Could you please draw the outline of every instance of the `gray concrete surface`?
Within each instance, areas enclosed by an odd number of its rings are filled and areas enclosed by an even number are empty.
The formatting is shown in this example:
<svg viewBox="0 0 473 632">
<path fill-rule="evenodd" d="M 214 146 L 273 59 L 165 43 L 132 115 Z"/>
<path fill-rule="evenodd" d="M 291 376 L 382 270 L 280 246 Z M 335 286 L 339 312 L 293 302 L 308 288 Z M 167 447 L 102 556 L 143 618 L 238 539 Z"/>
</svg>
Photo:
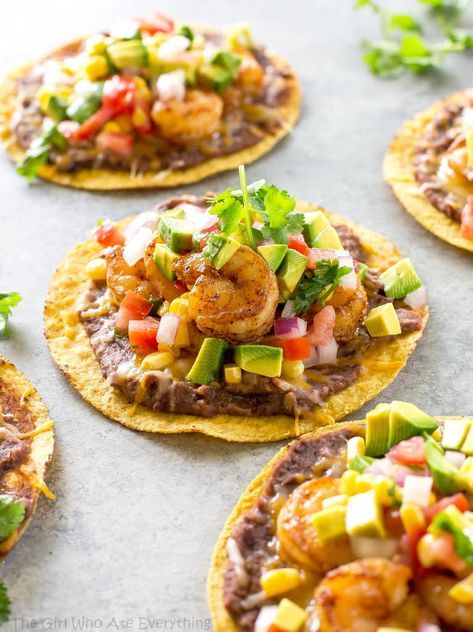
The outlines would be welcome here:
<svg viewBox="0 0 473 632">
<path fill-rule="evenodd" d="M 93 194 L 64 189 L 43 182 L 28 186 L 16 173 L 6 157 L 0 155 L 0 290 L 19 290 L 25 298 L 14 315 L 11 340 L 0 342 L 0 352 L 18 365 L 37 386 L 57 423 L 57 446 L 48 481 L 59 498 L 54 504 L 43 500 L 27 533 L 2 569 L 12 598 L 14 618 L 5 628 L 12 630 L 36 630 L 107 629 L 210 629 L 204 584 L 212 548 L 225 519 L 246 485 L 280 446 L 276 445 L 232 445 L 197 436 L 152 436 L 131 432 L 97 414 L 70 388 L 51 361 L 42 334 L 42 308 L 49 277 L 67 250 L 85 235 L 98 218 L 117 218 L 143 209 L 166 196 L 166 192 Z M 318 202 L 386 234 L 412 258 L 430 290 L 431 318 L 425 337 L 398 380 L 375 401 L 405 398 L 436 414 L 472 414 L 471 395 L 472 257 L 439 241 L 415 223 L 399 206 L 380 177 L 381 161 L 388 142 L 402 121 L 437 98 L 469 85 L 472 59 L 462 55 L 448 61 L 445 71 L 422 78 L 404 77 L 393 82 L 374 79 L 360 62 L 359 40 L 377 27 L 370 17 L 352 12 L 350 0 L 302 0 L 286 3 L 281 0 L 196 1 L 95 0 L 0 0 L 0 74 L 60 42 L 130 16 L 144 14 L 158 8 L 182 19 L 222 24 L 245 19 L 252 23 L 256 36 L 292 60 L 304 87 L 304 112 L 298 128 L 275 151 L 247 169 L 250 180 L 263 177 L 285 187 L 302 198 Z M 236 173 L 218 176 L 187 190 L 223 189 L 236 182 Z"/>
</svg>

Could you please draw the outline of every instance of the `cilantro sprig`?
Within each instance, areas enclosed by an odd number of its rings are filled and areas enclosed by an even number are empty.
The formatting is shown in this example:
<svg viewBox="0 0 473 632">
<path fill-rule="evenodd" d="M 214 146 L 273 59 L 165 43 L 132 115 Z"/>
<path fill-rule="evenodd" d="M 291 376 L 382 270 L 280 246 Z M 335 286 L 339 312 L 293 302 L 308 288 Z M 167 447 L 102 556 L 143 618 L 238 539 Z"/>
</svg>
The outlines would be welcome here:
<svg viewBox="0 0 473 632">
<path fill-rule="evenodd" d="M 30 181 L 37 177 L 40 169 L 48 160 L 51 150 L 54 148 L 61 150 L 67 149 L 67 142 L 64 136 L 58 129 L 56 125 L 51 125 L 44 130 L 31 144 L 17 169 L 17 173 L 24 176 Z"/>
<path fill-rule="evenodd" d="M 25 515 L 25 503 L 17 501 L 11 496 L 4 494 L 0 495 L 0 539 L 4 540 L 7 538 L 19 527 L 23 520 Z"/>
<path fill-rule="evenodd" d="M 7 589 L 4 584 L 0 581 L 0 625 L 8 621 L 11 613 L 11 601 L 8 595 Z"/>
<path fill-rule="evenodd" d="M 8 320 L 12 313 L 12 308 L 14 308 L 22 299 L 21 295 L 17 292 L 12 292 L 8 293 L 0 293 L 0 338 L 5 338 L 9 336 Z"/>
<path fill-rule="evenodd" d="M 305 313 L 316 300 L 320 306 L 324 306 L 326 300 L 336 288 L 340 285 L 342 277 L 351 272 L 351 268 L 347 266 L 340 266 L 338 260 L 321 260 L 317 265 L 312 276 L 305 276 L 298 285 L 294 299 L 294 310 L 296 314 Z"/>
<path fill-rule="evenodd" d="M 367 7 L 380 17 L 381 38 L 374 40 L 364 40 L 362 44 L 364 51 L 363 60 L 373 74 L 382 77 L 396 77 L 408 71 L 417 75 L 440 65 L 448 54 L 463 51 L 473 46 L 473 37 L 465 31 L 457 27 L 469 0 L 417 0 L 418 3 L 429 7 L 428 15 L 437 23 L 444 38 L 443 40 L 432 44 L 424 37 L 424 25 L 410 14 L 392 13 L 375 0 L 356 0 L 355 9 Z"/>
</svg>

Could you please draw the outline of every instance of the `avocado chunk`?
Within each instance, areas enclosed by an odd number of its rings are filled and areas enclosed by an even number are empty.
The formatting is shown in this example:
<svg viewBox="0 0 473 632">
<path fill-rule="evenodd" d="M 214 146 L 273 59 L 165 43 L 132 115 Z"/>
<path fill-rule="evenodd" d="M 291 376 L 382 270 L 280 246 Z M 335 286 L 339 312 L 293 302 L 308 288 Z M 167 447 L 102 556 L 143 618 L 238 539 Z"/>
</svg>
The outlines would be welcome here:
<svg viewBox="0 0 473 632">
<path fill-rule="evenodd" d="M 268 377 L 280 377 L 282 368 L 283 352 L 282 348 L 263 345 L 253 345 L 252 344 L 236 346 L 234 352 L 235 362 L 240 368 L 249 372 Z"/>
<path fill-rule="evenodd" d="M 439 443 L 430 436 L 424 433 L 425 449 L 426 460 L 432 475 L 436 487 L 441 494 L 450 495 L 458 491 L 462 488 L 461 480 L 455 467 L 445 458 L 443 450 Z"/>
<path fill-rule="evenodd" d="M 232 75 L 226 69 L 211 63 L 206 63 L 198 67 L 197 72 L 197 77 L 200 83 L 205 87 L 220 93 L 222 92 L 232 83 L 233 79 Z"/>
<path fill-rule="evenodd" d="M 297 251 L 292 249 L 288 249 L 277 275 L 280 294 L 283 300 L 287 300 L 295 290 L 307 266 L 308 258 Z"/>
<path fill-rule="evenodd" d="M 303 235 L 305 240 L 310 246 L 314 246 L 314 241 L 322 232 L 328 228 L 331 228 L 331 224 L 325 214 L 321 210 L 304 214 L 304 220 Z"/>
<path fill-rule="evenodd" d="M 358 271 L 357 276 L 358 280 L 362 283 L 366 277 L 369 268 L 366 264 L 362 262 L 358 262 Z"/>
<path fill-rule="evenodd" d="M 317 533 L 317 536 L 321 544 L 341 537 L 346 535 L 346 507 L 341 505 L 329 507 L 315 513 L 312 517 L 311 521 Z"/>
<path fill-rule="evenodd" d="M 89 94 L 75 97 L 67 109 L 67 117 L 79 123 L 83 123 L 93 114 L 97 111 L 101 104 L 101 100 L 103 88 L 103 82 L 95 82 L 93 91 Z"/>
<path fill-rule="evenodd" d="M 272 269 L 275 273 L 280 266 L 288 250 L 288 246 L 284 244 L 272 244 L 268 245 L 259 246 L 257 249 L 259 253 L 265 260 L 270 268 Z"/>
<path fill-rule="evenodd" d="M 386 535 L 381 506 L 376 497 L 376 491 L 373 489 L 366 492 L 354 495 L 349 498 L 346 511 L 346 527 L 347 533 L 351 536 L 382 537 Z"/>
<path fill-rule="evenodd" d="M 195 229 L 194 225 L 190 222 L 188 220 L 169 217 L 163 217 L 159 224 L 159 234 L 173 252 L 180 253 L 192 250 L 192 240 Z"/>
<path fill-rule="evenodd" d="M 353 470 L 361 474 L 371 465 L 377 460 L 373 458 L 362 454 L 357 454 L 351 461 L 347 469 Z"/>
<path fill-rule="evenodd" d="M 381 337 L 401 334 L 401 327 L 394 307 L 392 303 L 386 303 L 370 310 L 365 320 L 365 326 L 368 332 L 371 337 Z"/>
<path fill-rule="evenodd" d="M 147 65 L 148 57 L 148 53 L 146 48 L 140 39 L 135 39 L 131 40 L 114 42 L 107 47 L 107 51 L 111 61 L 116 68 L 121 69 L 134 70 L 143 68 Z"/>
<path fill-rule="evenodd" d="M 327 228 L 315 238 L 313 243 L 313 247 L 325 250 L 342 250 L 343 246 L 337 232 L 333 227 Z"/>
<path fill-rule="evenodd" d="M 203 251 L 204 256 L 208 259 L 217 270 L 220 270 L 231 258 L 241 246 L 240 242 L 227 235 L 222 233 L 223 234 L 211 235 L 209 238 L 207 245 Z"/>
<path fill-rule="evenodd" d="M 375 457 L 384 456 L 390 446 L 389 442 L 390 428 L 390 404 L 380 403 L 372 410 L 367 413 L 366 418 L 366 440 L 365 452 L 367 456 Z"/>
<path fill-rule="evenodd" d="M 461 419 L 451 419 L 444 422 L 443 432 L 441 444 L 444 449 L 451 450 L 461 450 L 471 426 L 471 422 L 469 420 Z"/>
<path fill-rule="evenodd" d="M 205 385 L 217 380 L 219 376 L 224 360 L 225 353 L 228 347 L 228 343 L 224 340 L 215 338 L 205 338 L 192 367 L 186 377 L 186 380 L 198 384 Z"/>
<path fill-rule="evenodd" d="M 167 280 L 171 281 L 175 280 L 176 276 L 172 266 L 180 256 L 174 252 L 166 245 L 158 243 L 155 248 L 153 259 L 160 272 Z"/>
<path fill-rule="evenodd" d="M 421 287 L 422 283 L 409 258 L 403 258 L 380 275 L 380 279 L 384 286 L 385 295 L 391 298 L 403 298 L 408 294 L 416 290 Z"/>
<path fill-rule="evenodd" d="M 51 95 L 48 101 L 46 109 L 46 113 L 48 116 L 56 121 L 62 121 L 67 118 L 67 109 L 64 102 L 61 98 L 56 95 Z"/>
<path fill-rule="evenodd" d="M 439 425 L 437 421 L 414 405 L 410 403 L 398 401 L 393 401 L 390 408 L 389 429 L 389 447 L 393 446 L 401 441 L 426 432 L 430 434 L 436 430 Z"/>
<path fill-rule="evenodd" d="M 468 456 L 473 456 L 473 427 L 470 427 L 467 433 L 463 443 L 460 450 Z"/>
</svg>

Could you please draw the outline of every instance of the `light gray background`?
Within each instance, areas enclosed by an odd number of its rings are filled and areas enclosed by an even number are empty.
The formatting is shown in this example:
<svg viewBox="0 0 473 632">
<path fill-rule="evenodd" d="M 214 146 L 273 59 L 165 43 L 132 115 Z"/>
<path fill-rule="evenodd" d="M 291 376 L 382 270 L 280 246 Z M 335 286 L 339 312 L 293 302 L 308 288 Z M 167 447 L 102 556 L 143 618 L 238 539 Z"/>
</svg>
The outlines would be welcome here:
<svg viewBox="0 0 473 632">
<path fill-rule="evenodd" d="M 2 569 L 13 603 L 13 615 L 25 621 L 9 622 L 6 629 L 26 629 L 30 619 L 45 619 L 38 629 L 72 629 L 74 616 L 98 619 L 91 629 L 115 629 L 113 617 L 133 620 L 129 629 L 152 629 L 140 616 L 164 621 L 154 629 L 202 629 L 208 616 L 205 582 L 212 549 L 225 519 L 245 486 L 281 445 L 233 445 L 198 436 L 156 436 L 134 433 L 100 416 L 71 389 L 50 359 L 42 333 L 42 308 L 49 277 L 67 250 L 86 235 L 98 218 L 117 218 L 143 210 L 166 196 L 166 192 L 91 194 L 39 182 L 29 186 L 16 173 L 6 157 L 0 154 L 0 291 L 19 290 L 25 299 L 14 314 L 11 340 L 0 342 L 0 352 L 18 365 L 36 385 L 56 422 L 57 444 L 48 482 L 59 498 L 54 504 L 42 499 L 31 527 Z M 381 178 L 381 162 L 388 142 L 402 121 L 435 99 L 470 85 L 472 64 L 467 55 L 449 59 L 444 73 L 385 82 L 372 77 L 360 62 L 359 39 L 377 32 L 377 23 L 366 14 L 352 12 L 350 0 L 269 0 L 148 2 L 144 0 L 0 0 L 0 74 L 62 42 L 126 18 L 159 9 L 173 14 L 179 19 L 223 24 L 244 19 L 251 23 L 256 37 L 292 60 L 304 88 L 304 111 L 298 128 L 270 154 L 248 168 L 249 180 L 264 178 L 386 234 L 411 257 L 430 290 L 431 318 L 424 338 L 396 382 L 375 401 L 405 398 L 437 414 L 472 414 L 471 395 L 472 257 L 438 240 L 415 223 L 400 207 Z M 236 183 L 236 174 L 231 172 L 186 189 L 190 192 L 225 188 Z M 200 619 L 190 628 L 183 617 Z"/>
</svg>

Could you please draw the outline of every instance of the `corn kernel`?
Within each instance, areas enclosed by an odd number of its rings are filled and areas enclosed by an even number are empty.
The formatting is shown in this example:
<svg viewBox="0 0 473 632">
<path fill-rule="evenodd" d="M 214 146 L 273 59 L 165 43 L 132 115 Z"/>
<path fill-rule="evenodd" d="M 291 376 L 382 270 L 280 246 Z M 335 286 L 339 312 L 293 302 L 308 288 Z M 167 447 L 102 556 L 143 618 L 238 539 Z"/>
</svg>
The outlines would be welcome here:
<svg viewBox="0 0 473 632">
<path fill-rule="evenodd" d="M 359 474 L 355 484 L 355 492 L 356 494 L 365 492 L 374 489 L 374 476 L 370 474 Z"/>
<path fill-rule="evenodd" d="M 169 352 L 173 354 L 173 355 L 177 355 L 176 350 L 173 349 L 168 345 L 164 343 L 158 343 L 158 351 L 163 352 Z"/>
<path fill-rule="evenodd" d="M 428 533 L 419 540 L 417 547 L 417 552 L 418 558 L 422 566 L 426 568 L 429 568 L 435 565 L 438 561 L 436 557 L 432 552 L 436 550 L 435 541 L 436 539 L 434 535 Z"/>
<path fill-rule="evenodd" d="M 437 442 L 441 442 L 442 440 L 442 433 L 440 429 L 438 427 L 431 435 Z"/>
<path fill-rule="evenodd" d="M 185 321 L 181 319 L 178 327 L 175 339 L 173 344 L 173 348 L 185 347 L 190 345 L 190 340 L 187 325 Z"/>
<path fill-rule="evenodd" d="M 145 111 L 141 107 L 137 106 L 134 110 L 131 118 L 133 126 L 136 128 L 138 128 L 148 125 L 149 119 Z"/>
<path fill-rule="evenodd" d="M 144 358 L 141 364 L 141 368 L 145 371 L 154 370 L 160 370 L 168 366 L 173 362 L 174 358 L 173 354 L 168 351 L 163 352 L 155 352 L 148 355 Z"/>
<path fill-rule="evenodd" d="M 302 375 L 304 372 L 305 367 L 302 361 L 298 360 L 293 361 L 284 359 L 282 365 L 282 375 L 287 378 L 294 379 Z"/>
<path fill-rule="evenodd" d="M 189 313 L 189 305 L 187 300 L 180 297 L 175 299 L 170 303 L 169 307 L 169 311 L 176 314 L 183 320 L 186 322 L 190 322 L 192 320 Z"/>
<path fill-rule="evenodd" d="M 97 34 L 88 38 L 85 43 L 85 49 L 88 53 L 92 55 L 96 55 L 104 52 L 106 48 L 106 39 L 104 35 Z"/>
<path fill-rule="evenodd" d="M 114 121 L 109 121 L 107 122 L 106 122 L 102 129 L 106 132 L 115 133 L 120 133 L 121 129 L 119 125 Z"/>
<path fill-rule="evenodd" d="M 353 437 L 348 440 L 347 445 L 347 463 L 350 464 L 353 459 L 358 455 L 365 455 L 365 440 L 361 437 Z"/>
<path fill-rule="evenodd" d="M 401 506 L 400 511 L 400 517 L 404 528 L 407 532 L 411 532 L 416 529 L 425 527 L 426 522 L 424 514 L 422 510 L 418 505 L 411 503 L 406 503 Z"/>
<path fill-rule="evenodd" d="M 109 67 L 105 57 L 97 55 L 92 55 L 89 59 L 85 65 L 84 70 L 87 76 L 90 81 L 95 81 L 106 76 L 109 72 Z"/>
<path fill-rule="evenodd" d="M 250 49 L 252 46 L 252 40 L 251 31 L 249 25 L 245 23 L 240 23 L 236 24 L 230 25 L 225 28 L 225 35 L 230 48 L 245 48 Z"/>
<path fill-rule="evenodd" d="M 91 279 L 95 281 L 101 281 L 106 279 L 107 271 L 107 267 L 106 262 L 103 258 L 98 258 L 87 263 L 86 270 L 87 276 Z"/>
<path fill-rule="evenodd" d="M 157 314 L 161 317 L 165 315 L 169 310 L 170 304 L 168 301 L 164 301 L 159 307 L 157 310 Z"/>
<path fill-rule="evenodd" d="M 152 94 L 145 80 L 141 77 L 135 76 L 133 79 L 136 86 L 136 92 L 137 96 L 146 101 L 149 102 L 152 100 Z"/>
<path fill-rule="evenodd" d="M 356 482 L 358 478 L 358 473 L 353 470 L 346 470 L 343 474 L 340 480 L 340 493 L 345 494 L 349 496 L 356 494 Z"/>
<path fill-rule="evenodd" d="M 267 571 L 261 578 L 261 587 L 268 597 L 271 597 L 288 592 L 299 586 L 302 582 L 302 578 L 298 570 L 293 568 L 281 568 Z"/>
<path fill-rule="evenodd" d="M 377 475 L 379 476 L 375 476 L 373 483 L 373 487 L 375 491 L 377 501 L 381 504 L 385 506 L 392 506 L 394 498 L 393 497 L 393 492 L 396 488 L 392 480 L 382 475 Z"/>
<path fill-rule="evenodd" d="M 449 596 L 457 602 L 463 604 L 468 604 L 473 603 L 473 573 L 468 576 L 468 577 L 454 585 L 449 591 Z"/>
<path fill-rule="evenodd" d="M 131 118 L 127 115 L 123 115 L 116 117 L 116 121 L 120 127 L 121 132 L 127 133 L 131 133 L 133 130 L 133 126 Z"/>
<path fill-rule="evenodd" d="M 240 384 L 242 380 L 242 372 L 241 368 L 235 365 L 226 365 L 224 368 L 224 372 L 225 382 L 229 384 Z"/>
<path fill-rule="evenodd" d="M 325 509 L 334 506 L 339 505 L 344 506 L 347 504 L 348 500 L 348 496 L 345 494 L 338 494 L 340 495 L 333 496 L 322 500 L 322 507 Z"/>
<path fill-rule="evenodd" d="M 436 504 L 437 500 L 437 498 L 434 492 L 430 492 L 429 497 L 429 505 L 433 505 Z"/>
<path fill-rule="evenodd" d="M 299 632 L 307 620 L 308 616 L 306 611 L 290 600 L 285 598 L 279 603 L 275 618 L 273 622 L 273 626 L 286 632 Z"/>
</svg>

